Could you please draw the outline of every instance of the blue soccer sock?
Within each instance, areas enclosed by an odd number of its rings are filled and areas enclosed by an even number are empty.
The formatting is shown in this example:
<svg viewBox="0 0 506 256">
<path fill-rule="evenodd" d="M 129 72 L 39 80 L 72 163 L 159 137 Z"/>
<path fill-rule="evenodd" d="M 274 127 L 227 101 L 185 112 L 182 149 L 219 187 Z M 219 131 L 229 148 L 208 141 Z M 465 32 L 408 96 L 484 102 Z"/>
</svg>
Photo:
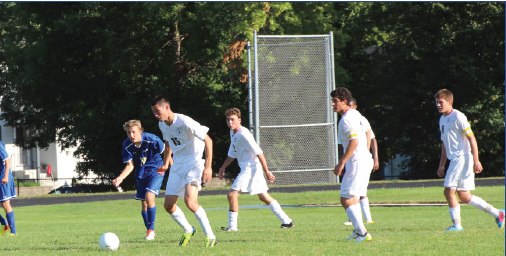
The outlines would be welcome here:
<svg viewBox="0 0 506 256">
<path fill-rule="evenodd" d="M 0 215 L 0 224 L 3 225 L 7 225 L 7 223 L 5 219 Z"/>
<path fill-rule="evenodd" d="M 141 211 L 141 213 L 146 229 L 148 229 L 148 216 L 147 211 Z"/>
<path fill-rule="evenodd" d="M 6 217 L 8 222 L 11 229 L 11 233 L 13 234 L 16 234 L 15 221 L 14 212 L 12 211 L 8 213 L 7 212 Z"/>
<path fill-rule="evenodd" d="M 154 228 L 156 212 L 157 207 L 155 206 L 151 208 L 147 208 L 147 212 L 148 228 L 146 229 L 150 230 L 148 229 L 154 230 Z"/>
</svg>

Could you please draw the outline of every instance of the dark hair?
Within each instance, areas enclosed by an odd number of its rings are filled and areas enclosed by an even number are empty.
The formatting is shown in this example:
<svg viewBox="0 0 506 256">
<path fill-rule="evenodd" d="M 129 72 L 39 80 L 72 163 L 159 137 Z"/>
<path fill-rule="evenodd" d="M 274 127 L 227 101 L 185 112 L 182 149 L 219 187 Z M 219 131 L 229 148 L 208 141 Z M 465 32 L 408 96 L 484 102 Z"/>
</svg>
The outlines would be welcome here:
<svg viewBox="0 0 506 256">
<path fill-rule="evenodd" d="M 166 104 L 170 106 L 170 102 L 169 101 L 166 97 L 162 95 L 159 95 L 155 97 L 151 102 L 151 106 L 154 106 L 159 104 L 163 105 Z"/>
<path fill-rule="evenodd" d="M 352 102 L 355 104 L 353 105 L 357 105 L 357 103 L 356 99 L 352 97 L 348 103 L 349 106 L 352 106 Z"/>
<path fill-rule="evenodd" d="M 347 105 L 352 99 L 352 95 L 350 91 L 346 88 L 344 87 L 339 87 L 334 90 L 330 94 L 332 98 L 337 98 L 341 101 L 347 100 Z"/>
</svg>

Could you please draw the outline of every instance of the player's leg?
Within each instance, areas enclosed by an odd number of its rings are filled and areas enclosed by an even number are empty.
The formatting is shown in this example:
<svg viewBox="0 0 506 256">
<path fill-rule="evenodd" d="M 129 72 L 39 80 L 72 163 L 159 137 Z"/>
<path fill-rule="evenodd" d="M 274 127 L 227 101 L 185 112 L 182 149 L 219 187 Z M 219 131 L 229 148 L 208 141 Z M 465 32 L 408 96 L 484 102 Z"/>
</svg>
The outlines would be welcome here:
<svg viewBox="0 0 506 256">
<path fill-rule="evenodd" d="M 198 203 L 198 185 L 195 181 L 187 184 L 186 183 L 185 202 L 188 208 L 193 212 L 195 217 L 201 226 L 201 227 L 207 238 L 205 238 L 213 241 L 209 246 L 214 246 L 215 240 L 216 242 L 216 237 L 213 232 L 208 219 L 207 215 L 205 211 Z"/>
<path fill-rule="evenodd" d="M 145 239 L 150 240 L 154 239 L 155 235 L 155 224 L 156 214 L 157 208 L 155 203 L 155 199 L 159 192 L 164 176 L 157 173 L 158 172 L 153 172 L 150 178 L 148 179 L 147 184 L 145 191 L 145 199 L 148 225 L 147 226 L 147 235 Z"/>
<path fill-rule="evenodd" d="M 0 235 L 3 236 L 7 230 L 8 231 L 10 229 L 8 225 L 6 220 L 1 216 L 3 215 L 0 215 L 0 225 L 2 226 L 0 232 L 1 232 Z"/>
<path fill-rule="evenodd" d="M 135 199 L 141 201 L 141 216 L 142 216 L 147 232 L 149 229 L 149 218 L 147 210 L 148 206 L 148 205 L 146 201 L 146 189 L 148 184 L 148 180 L 144 180 L 136 179 L 137 190 L 136 192 Z M 149 232 L 148 231 L 145 238 L 147 238 L 149 234 Z"/>
<path fill-rule="evenodd" d="M 4 209 L 6 213 L 6 217 L 8 225 L 11 231 L 11 234 L 15 235 L 17 234 L 16 232 L 15 219 L 14 212 L 11 206 L 10 201 L 11 200 L 7 200 L 2 202 L 1 201 L 2 206 Z"/>
<path fill-rule="evenodd" d="M 267 205 L 268 205 L 271 211 L 281 220 L 282 224 L 281 223 L 281 228 L 290 228 L 294 226 L 295 226 L 291 218 L 288 217 L 288 216 L 283 210 L 278 202 L 271 195 L 266 192 L 262 192 L 264 193 L 257 194 L 259 199 Z"/>
<path fill-rule="evenodd" d="M 360 179 L 361 175 L 360 171 L 359 161 L 352 162 L 348 161 L 345 166 L 346 170 L 345 174 L 342 181 L 340 195 L 340 200 L 343 207 L 344 208 L 349 219 L 352 223 L 354 228 L 353 234 L 345 239 L 355 239 L 357 243 L 365 240 L 369 241 L 372 240 L 371 236 L 367 232 L 362 219 L 362 213 L 359 201 L 357 197 L 362 190 L 363 180 Z"/>
<path fill-rule="evenodd" d="M 360 194 L 360 201 L 359 201 L 361 206 L 362 212 L 366 221 L 366 223 L 370 224 L 374 222 L 371 215 L 369 203 L 369 199 L 367 196 L 367 190 L 370 178 L 374 163 L 374 162 L 371 158 L 371 161 L 364 162 L 364 170 L 367 170 L 363 177 L 363 181 L 364 183 L 362 188 L 362 192 Z"/>
<path fill-rule="evenodd" d="M 147 210 L 147 202 L 146 204 L 145 200 L 141 200 L 141 215 L 143 219 L 146 229 L 147 230 L 149 225 L 148 221 Z"/>
<path fill-rule="evenodd" d="M 444 194 L 449 206 L 449 211 L 450 217 L 452 221 L 452 226 L 447 228 L 446 230 L 449 231 L 462 231 L 463 229 L 461 224 L 460 211 L 460 205 L 458 199 L 456 195 L 456 189 L 451 187 L 445 187 Z"/>
<path fill-rule="evenodd" d="M 228 227 L 222 227 L 222 230 L 227 231 L 238 231 L 238 223 L 237 225 L 238 219 L 238 215 L 239 207 L 238 198 L 241 193 L 240 191 L 235 190 L 231 189 L 227 195 L 227 199 L 229 202 L 228 223 Z"/>
<path fill-rule="evenodd" d="M 504 209 L 498 209 L 489 204 L 484 200 L 478 196 L 472 195 L 470 191 L 457 191 L 457 193 L 462 202 L 473 206 L 477 209 L 478 209 L 487 213 L 493 216 L 496 220 L 496 223 L 500 229 L 504 227 L 504 219 L 505 213 Z"/>
</svg>

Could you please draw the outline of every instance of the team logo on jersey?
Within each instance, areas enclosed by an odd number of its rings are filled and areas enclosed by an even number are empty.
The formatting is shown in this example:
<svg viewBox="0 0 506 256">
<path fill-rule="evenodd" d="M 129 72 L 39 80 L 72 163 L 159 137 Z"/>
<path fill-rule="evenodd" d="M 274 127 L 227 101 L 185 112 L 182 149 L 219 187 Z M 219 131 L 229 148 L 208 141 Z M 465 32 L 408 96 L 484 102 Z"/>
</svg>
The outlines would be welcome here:
<svg viewBox="0 0 506 256">
<path fill-rule="evenodd" d="M 146 157 L 143 157 L 139 160 L 141 160 L 141 166 L 145 164 L 147 159 Z"/>
<path fill-rule="evenodd" d="M 179 128 L 177 128 L 176 131 L 178 134 L 182 134 L 182 130 Z"/>
</svg>

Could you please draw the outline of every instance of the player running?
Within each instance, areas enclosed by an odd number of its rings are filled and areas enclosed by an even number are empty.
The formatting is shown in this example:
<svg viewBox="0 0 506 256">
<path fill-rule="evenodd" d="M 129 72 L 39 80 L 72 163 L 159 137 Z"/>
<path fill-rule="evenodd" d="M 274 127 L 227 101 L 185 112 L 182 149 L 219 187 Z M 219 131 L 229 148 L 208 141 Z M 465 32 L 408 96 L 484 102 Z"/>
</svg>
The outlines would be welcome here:
<svg viewBox="0 0 506 256">
<path fill-rule="evenodd" d="M 164 206 L 166 210 L 177 223 L 185 230 L 179 245 L 182 246 L 187 246 L 191 238 L 196 232 L 195 228 L 190 225 L 181 209 L 176 205 L 178 197 L 183 197 L 187 206 L 194 214 L 206 236 L 205 247 L 215 247 L 217 240 L 211 228 L 205 211 L 198 203 L 198 192 L 200 191 L 202 182 L 207 183 L 211 181 L 212 177 L 212 140 L 207 134 L 209 128 L 201 125 L 186 115 L 174 113 L 170 108 L 170 104 L 166 97 L 157 95 L 151 103 L 151 110 L 159 121 L 159 127 L 163 134 L 163 138 L 165 141 L 164 164 L 163 169 L 170 169 L 170 173 L 166 187 L 166 194 Z M 201 158 L 205 150 L 206 156 L 205 161 Z M 172 157 L 174 160 L 172 164 Z"/>
<path fill-rule="evenodd" d="M 17 197 L 15 189 L 15 185 L 14 180 L 10 166 L 10 160 L 9 156 L 6 151 L 4 144 L 0 140 L 0 157 L 2 161 L 0 163 L 0 175 L 1 179 L 0 192 L 0 202 L 5 211 L 6 215 L 7 221 L 0 215 L 0 224 L 2 225 L 1 234 L 6 235 L 14 236 L 17 234 L 16 232 L 14 212 L 10 204 L 10 200 Z M 12 233 L 6 233 L 10 229 Z"/>
<path fill-rule="evenodd" d="M 350 91 L 344 87 L 340 87 L 331 92 L 333 111 L 342 115 L 338 125 L 338 139 L 343 146 L 345 152 L 334 169 L 334 174 L 339 176 L 346 165 L 346 171 L 342 180 L 340 195 L 340 200 L 346 212 L 349 219 L 352 223 L 354 228 L 352 235 L 346 238 L 348 240 L 355 239 L 355 242 L 372 241 L 372 236 L 367 232 L 362 219 L 362 214 L 358 199 L 362 192 L 366 179 L 369 179 L 370 170 L 373 168 L 373 160 L 371 155 L 367 148 L 366 134 L 362 132 L 362 128 L 360 124 L 361 116 L 359 112 L 349 107 L 348 104 L 352 96 Z"/>
<path fill-rule="evenodd" d="M 269 170 L 263 152 L 254 139 L 249 130 L 241 125 L 241 111 L 236 108 L 232 108 L 226 111 L 226 116 L 227 124 L 230 129 L 231 142 L 228 153 L 228 156 L 219 171 L 219 179 L 223 179 L 225 169 L 236 157 L 241 170 L 239 174 L 236 178 L 227 197 L 229 202 L 228 227 L 221 227 L 225 231 L 239 231 L 237 226 L 239 208 L 238 197 L 242 192 L 248 192 L 252 195 L 258 195 L 258 198 L 272 209 L 270 210 L 282 221 L 281 228 L 290 228 L 296 225 L 293 222 L 282 209 L 279 203 L 271 196 L 267 192 L 268 188 L 263 174 L 264 172 L 269 182 L 273 182 L 276 178 Z"/>
<path fill-rule="evenodd" d="M 128 137 L 122 144 L 122 158 L 126 166 L 122 172 L 117 178 L 113 180 L 113 185 L 118 187 L 131 172 L 135 169 L 135 175 L 137 187 L 136 200 L 141 200 L 141 204 L 142 208 L 141 213 L 147 232 L 145 240 L 153 240 L 155 236 L 154 228 L 156 212 L 155 197 L 158 196 L 159 192 L 164 176 L 163 171 L 161 174 L 157 172 L 158 168 L 163 165 L 163 161 L 160 155 L 164 150 L 164 144 L 160 138 L 153 134 L 145 132 L 139 120 L 131 120 L 122 125 Z"/>
<path fill-rule="evenodd" d="M 362 117 L 361 124 L 362 128 L 362 132 L 366 133 L 367 143 L 367 148 L 369 151 L 372 147 L 372 152 L 374 164 L 372 170 L 372 172 L 376 171 L 379 167 L 378 152 L 378 148 L 374 133 L 371 128 L 369 121 L 363 116 Z M 365 223 L 370 224 L 374 223 L 371 214 L 369 204 L 369 200 L 367 196 L 367 189 L 369 182 L 369 178 L 363 181 L 365 182 L 363 190 L 360 194 L 360 200 L 359 200 L 364 218 L 365 218 Z M 356 99 L 352 97 L 348 105 L 353 109 L 357 109 Z M 344 223 L 344 225 L 352 225 L 351 221 L 349 221 Z M 369 172 L 370 177 L 371 172 Z"/>
<path fill-rule="evenodd" d="M 450 216 L 454 225 L 447 228 L 446 231 L 463 231 L 460 215 L 460 205 L 456 193 L 461 201 L 487 213 L 494 217 L 499 228 L 503 228 L 505 212 L 503 209 L 498 210 L 479 197 L 472 195 L 470 191 L 475 189 L 474 177 L 474 173 L 481 173 L 483 169 L 479 159 L 477 142 L 465 115 L 459 111 L 453 108 L 453 95 L 449 90 L 441 89 L 435 95 L 436 105 L 439 112 L 443 114 L 440 119 L 439 124 L 442 142 L 441 159 L 437 173 L 439 177 L 445 177 L 444 188 L 444 194 L 448 203 Z M 451 161 L 445 176 L 445 168 L 447 158 Z"/>
</svg>

